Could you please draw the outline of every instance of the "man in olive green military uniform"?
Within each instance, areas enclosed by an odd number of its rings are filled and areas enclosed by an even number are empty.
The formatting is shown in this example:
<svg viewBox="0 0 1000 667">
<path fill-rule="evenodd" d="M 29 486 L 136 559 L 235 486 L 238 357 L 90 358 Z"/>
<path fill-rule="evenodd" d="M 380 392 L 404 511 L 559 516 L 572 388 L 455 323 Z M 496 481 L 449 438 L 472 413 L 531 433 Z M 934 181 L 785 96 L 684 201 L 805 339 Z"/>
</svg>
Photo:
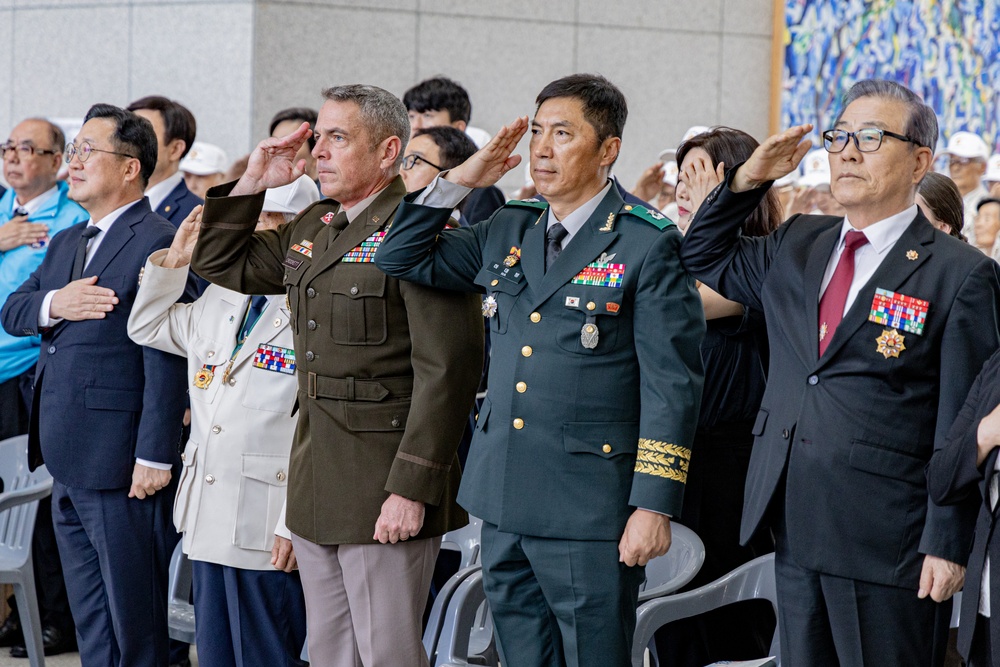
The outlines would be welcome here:
<svg viewBox="0 0 1000 667">
<path fill-rule="evenodd" d="M 286 519 L 305 590 L 310 660 L 315 664 L 334 667 L 386 667 L 428 664 L 421 643 L 421 618 L 442 533 L 466 524 L 467 516 L 454 502 L 461 475 L 456 451 L 478 382 L 483 351 L 483 329 L 475 296 L 431 289 L 389 278 L 371 262 L 406 190 L 398 172 L 409 133 L 406 109 L 391 93 L 371 86 L 352 85 L 327 89 L 315 132 L 319 179 L 327 199 L 316 203 L 277 231 L 253 233 L 266 189 L 293 182 L 306 167 L 295 155 L 310 133 L 307 123 L 285 138 L 264 140 L 251 155 L 245 175 L 236 183 L 209 190 L 199 239 L 191 263 L 195 271 L 212 282 L 250 295 L 286 291 L 293 315 L 295 351 L 257 349 L 254 362 L 294 369 L 299 381 L 298 421 L 290 457 Z"/>
<path fill-rule="evenodd" d="M 379 267 L 395 277 L 449 289 L 483 293 L 482 312 L 491 326 L 492 361 L 487 398 L 481 408 L 459 496 L 462 506 L 484 520 L 482 539 L 484 583 L 493 614 L 504 665 L 541 667 L 629 665 L 638 591 L 647 561 L 668 551 L 671 516 L 680 511 L 702 386 L 700 344 L 705 327 L 699 296 L 677 258 L 681 235 L 664 216 L 624 202 L 608 173 L 618 155 L 627 109 L 623 94 L 599 75 L 573 75 L 551 83 L 538 95 L 530 145 L 531 175 L 544 201 L 510 202 L 486 221 L 468 228 L 444 230 L 451 209 L 470 188 L 489 186 L 521 160 L 510 154 L 529 125 L 526 117 L 512 123 L 471 159 L 440 177 L 413 201 L 402 205 L 375 261 Z"/>
</svg>

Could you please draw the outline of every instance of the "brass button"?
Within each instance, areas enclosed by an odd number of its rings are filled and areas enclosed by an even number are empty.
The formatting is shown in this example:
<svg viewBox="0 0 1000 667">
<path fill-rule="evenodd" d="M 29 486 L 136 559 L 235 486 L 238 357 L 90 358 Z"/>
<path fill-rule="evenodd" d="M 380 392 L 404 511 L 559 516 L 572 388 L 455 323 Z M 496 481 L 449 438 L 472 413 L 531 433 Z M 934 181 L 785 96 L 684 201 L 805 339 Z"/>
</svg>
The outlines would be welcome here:
<svg viewBox="0 0 1000 667">
<path fill-rule="evenodd" d="M 633 209 L 632 205 L 625 205 L 623 210 L 630 211 Z"/>
<path fill-rule="evenodd" d="M 211 474 L 207 474 L 205 478 L 205 482 L 210 485 L 215 483 L 216 478 Z"/>
<path fill-rule="evenodd" d="M 286 475 L 284 471 L 278 471 L 276 475 L 276 479 L 280 482 L 284 481 L 286 477 Z"/>
<path fill-rule="evenodd" d="M 216 434 L 217 434 L 221 433 L 222 428 L 218 425 L 214 426 L 213 425 L 212 432 Z"/>
<path fill-rule="evenodd" d="M 596 309 L 596 303 L 591 301 L 586 304 L 586 306 L 587 310 L 592 311 Z"/>
<path fill-rule="evenodd" d="M 589 333 L 593 333 L 595 329 L 596 328 L 592 325 L 586 325 L 586 332 Z"/>
<path fill-rule="evenodd" d="M 317 323 L 313 320 L 309 320 L 307 323 L 307 328 L 311 331 L 315 330 L 317 327 Z"/>
<path fill-rule="evenodd" d="M 531 356 L 533 351 L 531 347 L 529 346 L 526 346 L 522 347 L 521 352 L 524 357 L 529 357 Z"/>
<path fill-rule="evenodd" d="M 518 382 L 516 385 L 516 389 L 519 393 L 523 393 L 527 391 L 527 387 L 526 383 L 522 381 L 523 382 Z"/>
<path fill-rule="evenodd" d="M 533 312 L 530 314 L 530 318 L 531 322 L 536 323 L 540 322 L 542 318 L 539 312 Z"/>
<path fill-rule="evenodd" d="M 602 450 L 605 453 L 611 453 L 612 449 L 611 445 L 607 443 L 603 445 Z"/>
<path fill-rule="evenodd" d="M 316 291 L 312 288 L 311 287 L 306 290 L 306 293 L 307 297 L 312 298 L 316 296 Z"/>
<path fill-rule="evenodd" d="M 491 286 L 497 286 L 499 283 L 500 282 L 496 279 L 495 279 L 491 281 Z"/>
<path fill-rule="evenodd" d="M 391 423 L 392 427 L 397 428 L 399 427 L 401 423 L 398 417 L 394 417 L 391 421 Z"/>
<path fill-rule="evenodd" d="M 228 385 L 232 387 L 236 385 L 236 379 L 235 377 L 231 377 L 228 381 Z"/>
<path fill-rule="evenodd" d="M 313 361 L 315 357 L 315 354 L 311 351 L 307 351 L 305 355 L 307 361 Z"/>
<path fill-rule="evenodd" d="M 524 425 L 524 423 L 523 419 L 519 418 L 515 418 L 513 421 L 513 427 L 518 430 L 519 430 L 523 429 Z"/>
<path fill-rule="evenodd" d="M 359 290 L 356 284 L 350 288 L 350 294 L 353 295 L 357 295 L 359 291 Z"/>
</svg>

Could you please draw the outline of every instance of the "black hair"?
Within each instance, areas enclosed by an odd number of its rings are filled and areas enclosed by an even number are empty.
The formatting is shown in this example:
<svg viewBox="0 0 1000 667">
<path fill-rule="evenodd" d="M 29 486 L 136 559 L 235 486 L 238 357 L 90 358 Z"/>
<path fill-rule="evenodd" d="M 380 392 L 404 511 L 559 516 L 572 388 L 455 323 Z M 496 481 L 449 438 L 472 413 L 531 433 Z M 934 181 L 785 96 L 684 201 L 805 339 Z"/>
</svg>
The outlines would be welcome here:
<svg viewBox="0 0 1000 667">
<path fill-rule="evenodd" d="M 157 139 L 152 123 L 128 110 L 108 104 L 95 104 L 87 112 L 83 123 L 95 118 L 109 119 L 115 124 L 115 129 L 110 138 L 112 145 L 116 151 L 140 161 L 140 184 L 144 190 L 156 166 L 158 148 Z"/>
<path fill-rule="evenodd" d="M 276 127 L 281 123 L 287 121 L 308 122 L 311 130 L 315 131 L 316 124 L 318 119 L 318 112 L 312 108 L 304 107 L 292 107 L 277 112 L 271 120 L 269 126 L 269 136 L 273 135 Z M 314 133 L 310 133 L 308 140 L 310 151 L 315 148 L 316 141 Z"/>
<path fill-rule="evenodd" d="M 467 90 L 458 83 L 445 77 L 435 77 L 421 82 L 406 91 L 402 100 L 408 112 L 413 111 L 419 112 L 444 110 L 448 112 L 451 122 L 462 121 L 468 123 L 471 117 L 471 103 Z"/>
<path fill-rule="evenodd" d="M 126 109 L 130 111 L 145 110 L 158 111 L 162 116 L 165 134 L 164 143 L 167 144 L 174 140 L 179 139 L 185 142 L 185 147 L 181 157 L 185 157 L 193 145 L 196 135 L 196 120 L 192 113 L 184 106 L 177 102 L 162 96 L 153 95 L 144 97 L 131 103 Z"/>
<path fill-rule="evenodd" d="M 995 198 L 991 197 L 986 197 L 979 201 L 976 208 L 977 212 L 980 211 L 983 206 L 989 204 L 1000 204 L 1000 199 Z"/>
<path fill-rule="evenodd" d="M 440 162 L 438 166 L 445 170 L 451 169 L 463 163 L 478 150 L 475 144 L 466 133 L 452 126 L 440 126 L 420 129 L 414 132 L 413 137 L 426 135 L 432 139 L 440 151 Z"/>
<path fill-rule="evenodd" d="M 599 145 L 610 137 L 622 137 L 628 113 L 626 98 L 618 88 L 603 76 L 591 74 L 573 74 L 554 81 L 546 85 L 536 98 L 536 112 L 546 100 L 557 98 L 573 98 L 581 101 L 585 118 L 595 129 Z"/>
<path fill-rule="evenodd" d="M 747 160 L 759 144 L 750 134 L 737 129 L 719 126 L 694 136 L 681 144 L 676 153 L 676 163 L 681 166 L 686 155 L 695 148 L 700 148 L 708 154 L 715 169 L 721 161 L 728 168 L 734 166 Z M 771 188 L 766 194 L 759 204 L 744 222 L 742 229 L 743 234 L 749 236 L 764 236 L 775 230 L 782 222 L 782 208 L 776 192 Z"/>
</svg>

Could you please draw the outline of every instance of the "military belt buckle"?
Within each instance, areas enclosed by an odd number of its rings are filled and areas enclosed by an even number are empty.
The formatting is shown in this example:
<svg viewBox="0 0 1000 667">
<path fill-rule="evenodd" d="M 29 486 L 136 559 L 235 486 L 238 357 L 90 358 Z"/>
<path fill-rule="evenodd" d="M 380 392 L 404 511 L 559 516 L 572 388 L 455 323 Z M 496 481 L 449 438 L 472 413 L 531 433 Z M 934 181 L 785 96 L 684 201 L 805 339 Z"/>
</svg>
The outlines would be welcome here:
<svg viewBox="0 0 1000 667">
<path fill-rule="evenodd" d="M 316 392 L 317 378 L 316 373 L 312 372 L 307 372 L 307 394 L 310 399 L 315 399 L 317 396 Z"/>
</svg>

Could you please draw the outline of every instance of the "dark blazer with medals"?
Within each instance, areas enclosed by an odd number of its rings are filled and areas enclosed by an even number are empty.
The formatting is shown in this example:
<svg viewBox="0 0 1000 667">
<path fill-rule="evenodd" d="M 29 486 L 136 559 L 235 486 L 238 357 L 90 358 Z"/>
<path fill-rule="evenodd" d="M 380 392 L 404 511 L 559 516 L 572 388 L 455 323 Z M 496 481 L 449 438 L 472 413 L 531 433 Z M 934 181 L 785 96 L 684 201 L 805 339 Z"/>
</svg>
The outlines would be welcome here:
<svg viewBox="0 0 1000 667">
<path fill-rule="evenodd" d="M 69 282 L 77 248 L 86 222 L 72 226 L 55 236 L 41 265 L 7 300 L 0 315 L 5 329 L 13 335 L 42 335 L 40 355 L 35 376 L 35 394 L 29 438 L 29 461 L 33 467 L 45 463 L 55 479 L 70 487 L 100 490 L 129 488 L 136 457 L 160 463 L 176 463 L 186 393 L 184 359 L 133 343 L 127 333 L 127 323 L 137 290 L 140 271 L 150 253 L 169 246 L 176 229 L 151 210 L 145 197 L 123 212 L 106 233 L 82 275 L 99 277 L 96 285 L 113 289 L 120 302 L 102 319 L 75 321 L 63 320 L 39 333 L 38 312 L 48 291 L 60 289 Z"/>
<path fill-rule="evenodd" d="M 663 217 L 625 204 L 616 188 L 611 188 L 583 227 L 576 233 L 547 272 L 544 267 L 547 204 L 538 201 L 510 202 L 486 221 L 464 228 L 444 230 L 450 211 L 404 203 L 375 261 L 392 276 L 445 288 L 485 294 L 483 313 L 490 322 L 492 358 L 488 394 L 481 408 L 459 498 L 464 508 L 506 532 L 563 539 L 618 540 L 632 511 L 638 507 L 675 515 L 679 513 L 702 388 L 702 367 L 699 346 L 705 328 L 700 299 L 677 257 L 680 233 Z"/>
<path fill-rule="evenodd" d="M 961 619 L 958 635 L 958 649 L 967 660 L 970 655 L 979 607 L 982 580 L 987 556 L 991 563 L 989 589 L 991 612 L 988 625 L 991 639 L 992 664 L 1000 664 L 1000 534 L 997 530 L 997 511 L 991 507 L 989 490 L 998 474 L 995 468 L 1000 449 L 994 448 L 980 467 L 976 466 L 978 436 L 977 431 L 981 420 L 1000 404 L 1000 353 L 996 353 L 983 367 L 949 433 L 947 445 L 935 452 L 927 469 L 928 486 L 932 499 L 940 504 L 973 502 L 979 508 L 974 539 L 969 557 L 961 606 Z"/>
<path fill-rule="evenodd" d="M 172 223 L 176 229 L 196 205 L 200 205 L 204 202 L 190 191 L 183 180 L 165 197 L 155 211 Z"/>
<path fill-rule="evenodd" d="M 461 475 L 456 452 L 479 380 L 483 351 L 483 330 L 477 301 L 468 295 L 425 288 L 388 277 L 370 261 L 406 190 L 398 176 L 357 219 L 340 232 L 328 225 L 341 207 L 334 199 L 320 200 L 278 231 L 253 232 L 265 195 L 226 197 L 232 184 L 210 189 L 192 269 L 212 282 L 249 295 L 286 291 L 292 311 L 297 370 L 299 418 L 290 457 L 286 525 L 294 533 L 319 544 L 370 544 L 381 506 L 391 492 L 426 503 L 425 523 L 417 538 L 435 537 L 465 524 L 468 517 L 454 501 Z"/>
<path fill-rule="evenodd" d="M 970 246 L 935 230 L 919 212 L 864 286 L 838 326 L 823 357 L 819 357 L 818 301 L 824 273 L 841 231 L 842 217 L 801 215 L 793 217 L 766 238 L 740 237 L 739 227 L 763 197 L 767 187 L 742 193 L 731 192 L 727 181 L 709 195 L 687 233 L 680 252 L 687 270 L 724 296 L 765 312 L 770 346 L 768 384 L 753 431 L 756 439 L 747 477 L 741 539 L 745 542 L 768 522 L 767 511 L 772 502 L 783 509 L 787 542 L 795 562 L 817 572 L 917 590 L 924 553 L 965 564 L 973 528 L 975 506 L 938 507 L 929 497 L 923 469 L 944 439 L 981 365 L 1000 345 L 1000 282 L 997 263 Z M 891 300 L 919 299 L 926 314 L 922 324 L 885 320 L 874 304 L 878 291 Z"/>
</svg>

